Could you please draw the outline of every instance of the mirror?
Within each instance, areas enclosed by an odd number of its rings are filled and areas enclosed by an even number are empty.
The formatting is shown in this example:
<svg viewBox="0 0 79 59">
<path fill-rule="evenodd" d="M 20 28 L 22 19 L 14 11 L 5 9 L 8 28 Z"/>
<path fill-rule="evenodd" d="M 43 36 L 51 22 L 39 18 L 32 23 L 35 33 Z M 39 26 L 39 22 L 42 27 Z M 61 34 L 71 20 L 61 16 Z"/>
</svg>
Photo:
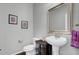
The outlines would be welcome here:
<svg viewBox="0 0 79 59">
<path fill-rule="evenodd" d="M 68 3 L 62 3 L 48 10 L 49 12 L 49 33 L 56 32 L 70 32 L 70 31 L 72 28 L 72 4 Z"/>
</svg>

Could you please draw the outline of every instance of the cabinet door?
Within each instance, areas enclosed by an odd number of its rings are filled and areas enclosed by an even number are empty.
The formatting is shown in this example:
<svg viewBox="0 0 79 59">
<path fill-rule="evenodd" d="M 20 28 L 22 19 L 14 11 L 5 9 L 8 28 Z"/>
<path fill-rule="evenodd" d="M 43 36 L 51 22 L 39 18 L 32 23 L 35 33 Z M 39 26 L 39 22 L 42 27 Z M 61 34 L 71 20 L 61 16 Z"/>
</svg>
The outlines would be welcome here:
<svg viewBox="0 0 79 59">
<path fill-rule="evenodd" d="M 40 41 L 36 41 L 36 54 L 39 55 L 46 55 L 46 47 L 47 43 L 45 41 L 39 40 Z"/>
<path fill-rule="evenodd" d="M 46 55 L 46 44 L 41 44 L 41 55 Z M 44 43 L 44 42 L 43 41 L 43 43 Z"/>
</svg>

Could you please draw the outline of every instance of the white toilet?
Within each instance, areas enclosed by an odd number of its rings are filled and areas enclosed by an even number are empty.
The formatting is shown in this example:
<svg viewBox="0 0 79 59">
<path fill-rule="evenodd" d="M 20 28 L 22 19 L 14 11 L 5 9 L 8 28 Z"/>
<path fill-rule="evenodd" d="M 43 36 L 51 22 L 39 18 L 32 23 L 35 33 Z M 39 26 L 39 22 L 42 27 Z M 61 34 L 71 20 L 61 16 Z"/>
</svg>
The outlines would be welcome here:
<svg viewBox="0 0 79 59">
<path fill-rule="evenodd" d="M 37 53 L 35 52 L 36 42 L 35 41 L 42 39 L 40 38 L 33 38 L 33 44 L 32 44 L 25 46 L 24 45 L 23 51 L 27 52 L 26 53 L 26 55 L 35 55 Z"/>
<path fill-rule="evenodd" d="M 23 51 L 27 52 L 26 53 L 26 55 L 35 55 L 35 51 L 34 44 L 29 44 L 31 45 L 28 45 L 23 48 Z"/>
</svg>

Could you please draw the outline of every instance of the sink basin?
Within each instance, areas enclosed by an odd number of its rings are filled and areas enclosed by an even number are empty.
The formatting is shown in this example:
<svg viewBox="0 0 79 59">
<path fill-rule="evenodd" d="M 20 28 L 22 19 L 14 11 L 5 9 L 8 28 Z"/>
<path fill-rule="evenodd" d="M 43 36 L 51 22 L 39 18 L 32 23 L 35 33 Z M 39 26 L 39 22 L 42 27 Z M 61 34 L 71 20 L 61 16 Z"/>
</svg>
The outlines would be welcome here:
<svg viewBox="0 0 79 59">
<path fill-rule="evenodd" d="M 50 36 L 46 38 L 46 40 L 49 44 L 54 45 L 60 47 L 66 44 L 67 43 L 67 39 L 64 37 L 60 37 L 56 38 L 55 36 Z"/>
<path fill-rule="evenodd" d="M 53 44 L 56 39 L 55 36 L 50 36 L 45 39 L 50 45 L 55 45 Z"/>
<path fill-rule="evenodd" d="M 67 43 L 67 39 L 64 37 L 59 37 L 61 38 L 56 38 L 56 41 L 52 43 L 55 45 L 60 47 L 65 45 Z"/>
</svg>

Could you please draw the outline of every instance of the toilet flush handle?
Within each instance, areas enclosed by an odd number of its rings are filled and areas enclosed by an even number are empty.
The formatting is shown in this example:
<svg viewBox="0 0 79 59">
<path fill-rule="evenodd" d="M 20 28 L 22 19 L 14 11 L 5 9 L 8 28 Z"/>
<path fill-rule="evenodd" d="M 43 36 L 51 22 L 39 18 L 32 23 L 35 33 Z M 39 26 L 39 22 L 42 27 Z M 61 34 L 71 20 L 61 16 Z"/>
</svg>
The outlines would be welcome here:
<svg viewBox="0 0 79 59">
<path fill-rule="evenodd" d="M 18 40 L 18 43 L 23 43 L 23 40 Z"/>
</svg>

